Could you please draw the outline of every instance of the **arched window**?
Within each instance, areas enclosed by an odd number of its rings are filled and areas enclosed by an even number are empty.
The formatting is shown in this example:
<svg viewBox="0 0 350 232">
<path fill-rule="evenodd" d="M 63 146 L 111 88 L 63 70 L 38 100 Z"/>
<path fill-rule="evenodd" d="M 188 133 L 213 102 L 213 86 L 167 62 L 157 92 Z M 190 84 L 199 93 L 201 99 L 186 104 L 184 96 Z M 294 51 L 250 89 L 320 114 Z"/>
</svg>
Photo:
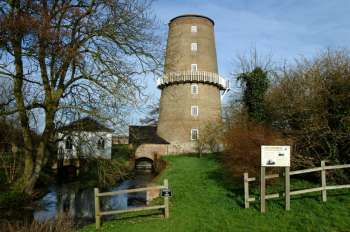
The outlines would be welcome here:
<svg viewBox="0 0 350 232">
<path fill-rule="evenodd" d="M 69 136 L 66 138 L 65 145 L 65 149 L 72 149 L 73 143 L 71 136 Z"/>
<path fill-rule="evenodd" d="M 99 150 L 103 150 L 105 147 L 105 142 L 103 138 L 100 138 L 98 141 L 97 146 Z"/>
</svg>

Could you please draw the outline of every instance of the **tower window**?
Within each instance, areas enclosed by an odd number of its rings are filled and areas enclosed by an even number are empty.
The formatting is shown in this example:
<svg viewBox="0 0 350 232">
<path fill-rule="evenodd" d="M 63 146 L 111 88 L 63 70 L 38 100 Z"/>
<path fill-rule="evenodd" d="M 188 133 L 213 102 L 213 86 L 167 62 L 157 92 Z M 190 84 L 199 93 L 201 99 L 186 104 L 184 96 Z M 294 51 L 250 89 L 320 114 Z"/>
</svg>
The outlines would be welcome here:
<svg viewBox="0 0 350 232">
<path fill-rule="evenodd" d="M 191 43 L 191 51 L 197 51 L 197 43 Z"/>
<path fill-rule="evenodd" d="M 192 25 L 191 28 L 191 32 L 196 33 L 197 31 L 197 26 L 196 25 Z"/>
<path fill-rule="evenodd" d="M 192 72 L 196 72 L 197 70 L 197 64 L 191 64 L 191 70 Z"/>
<path fill-rule="evenodd" d="M 199 113 L 198 110 L 198 106 L 191 106 L 191 115 L 196 117 L 196 115 L 197 117 Z"/>
<path fill-rule="evenodd" d="M 195 95 L 198 94 L 198 85 L 196 84 L 192 84 L 191 87 L 191 94 Z"/>
<path fill-rule="evenodd" d="M 198 129 L 191 129 L 191 140 L 196 141 L 194 140 L 198 140 Z"/>
</svg>

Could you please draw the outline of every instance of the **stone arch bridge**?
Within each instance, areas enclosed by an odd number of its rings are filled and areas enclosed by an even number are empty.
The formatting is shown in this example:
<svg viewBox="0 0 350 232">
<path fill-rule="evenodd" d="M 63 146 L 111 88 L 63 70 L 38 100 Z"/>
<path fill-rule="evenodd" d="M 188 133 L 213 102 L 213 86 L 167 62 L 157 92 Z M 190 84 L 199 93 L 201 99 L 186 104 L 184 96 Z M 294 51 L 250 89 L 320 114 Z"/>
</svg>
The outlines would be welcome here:
<svg viewBox="0 0 350 232">
<path fill-rule="evenodd" d="M 136 170 L 151 169 L 155 168 L 154 167 L 154 161 L 158 159 L 159 157 L 163 155 L 167 155 L 168 149 L 168 145 L 166 144 L 140 144 L 142 145 L 138 146 L 135 152 L 135 166 Z"/>
</svg>

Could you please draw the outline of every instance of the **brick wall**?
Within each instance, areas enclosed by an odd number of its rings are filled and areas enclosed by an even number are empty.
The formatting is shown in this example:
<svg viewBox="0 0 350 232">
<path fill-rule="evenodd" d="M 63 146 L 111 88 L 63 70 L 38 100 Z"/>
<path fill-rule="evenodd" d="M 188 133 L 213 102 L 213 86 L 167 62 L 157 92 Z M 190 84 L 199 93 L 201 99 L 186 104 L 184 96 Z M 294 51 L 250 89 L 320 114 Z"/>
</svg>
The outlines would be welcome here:
<svg viewBox="0 0 350 232">
<path fill-rule="evenodd" d="M 135 153 L 135 157 L 136 159 L 140 157 L 145 157 L 149 158 L 153 160 L 154 156 L 154 154 L 163 155 L 167 155 L 168 153 L 168 145 L 166 144 L 142 144 L 136 149 Z"/>
</svg>

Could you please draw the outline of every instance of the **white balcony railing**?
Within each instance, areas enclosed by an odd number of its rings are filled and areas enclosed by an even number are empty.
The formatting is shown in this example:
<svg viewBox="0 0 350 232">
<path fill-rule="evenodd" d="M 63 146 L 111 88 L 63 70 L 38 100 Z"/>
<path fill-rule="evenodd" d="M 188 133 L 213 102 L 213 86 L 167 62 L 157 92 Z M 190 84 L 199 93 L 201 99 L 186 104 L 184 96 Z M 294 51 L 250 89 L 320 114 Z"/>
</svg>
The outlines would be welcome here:
<svg viewBox="0 0 350 232">
<path fill-rule="evenodd" d="M 194 72 L 188 71 L 184 71 L 182 72 L 171 72 L 166 74 L 161 78 L 157 80 L 157 87 L 161 89 L 162 88 L 167 85 L 179 83 L 194 82 L 198 82 L 212 84 L 217 86 L 222 90 L 230 89 L 229 88 L 229 81 L 225 79 L 216 73 L 209 72 L 203 71 L 198 71 Z"/>
</svg>

